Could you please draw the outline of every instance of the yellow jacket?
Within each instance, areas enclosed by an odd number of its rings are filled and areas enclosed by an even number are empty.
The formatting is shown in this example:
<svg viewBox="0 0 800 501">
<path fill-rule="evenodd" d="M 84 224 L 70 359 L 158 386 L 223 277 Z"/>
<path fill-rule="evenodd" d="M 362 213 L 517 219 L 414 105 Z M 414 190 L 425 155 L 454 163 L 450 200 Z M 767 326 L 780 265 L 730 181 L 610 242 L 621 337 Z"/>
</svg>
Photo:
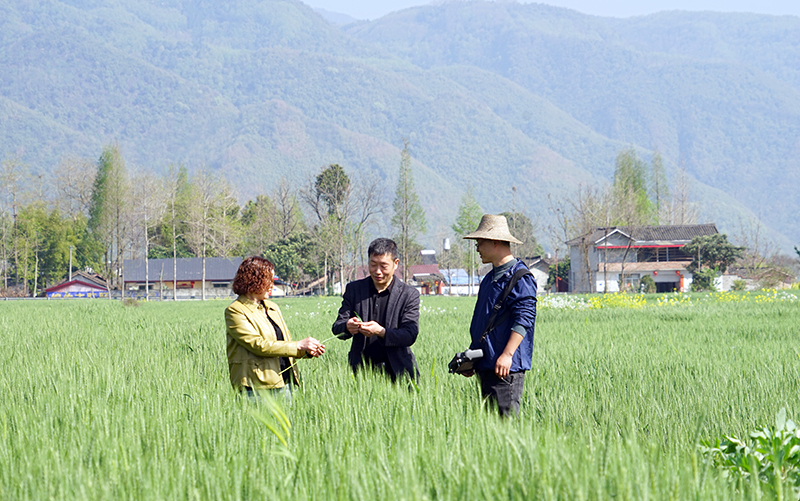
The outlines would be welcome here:
<svg viewBox="0 0 800 501">
<path fill-rule="evenodd" d="M 236 388 L 246 386 L 256 389 L 276 389 L 284 386 L 283 376 L 280 372 L 279 357 L 295 357 L 305 356 L 305 352 L 298 350 L 297 342 L 291 341 L 290 334 L 277 305 L 269 300 L 257 303 L 242 295 L 225 309 L 227 337 L 227 353 L 231 384 Z M 278 341 L 272 324 L 265 316 L 265 309 L 270 318 L 277 324 L 283 333 L 284 341 Z M 291 372 L 295 383 L 299 385 L 299 374 L 293 364 Z M 289 358 L 289 363 L 294 364 L 294 358 Z"/>
</svg>

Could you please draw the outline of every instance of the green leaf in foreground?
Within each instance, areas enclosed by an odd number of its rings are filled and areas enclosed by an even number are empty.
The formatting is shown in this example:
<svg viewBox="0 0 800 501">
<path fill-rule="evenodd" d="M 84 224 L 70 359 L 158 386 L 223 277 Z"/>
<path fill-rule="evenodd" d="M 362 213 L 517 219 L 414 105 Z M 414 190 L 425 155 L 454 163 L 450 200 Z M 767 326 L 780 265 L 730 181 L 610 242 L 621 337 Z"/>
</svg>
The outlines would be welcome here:
<svg viewBox="0 0 800 501">
<path fill-rule="evenodd" d="M 738 489 L 745 489 L 748 485 L 756 489 L 761 488 L 775 495 L 777 499 L 782 499 L 783 484 L 789 483 L 793 488 L 795 499 L 800 499 L 800 430 L 793 421 L 786 418 L 786 409 L 782 408 L 776 416 L 774 427 L 766 427 L 750 433 L 750 441 L 743 440 L 731 435 L 714 441 L 702 441 L 699 447 L 700 451 L 713 466 L 723 469 L 729 480 L 735 483 Z"/>
</svg>

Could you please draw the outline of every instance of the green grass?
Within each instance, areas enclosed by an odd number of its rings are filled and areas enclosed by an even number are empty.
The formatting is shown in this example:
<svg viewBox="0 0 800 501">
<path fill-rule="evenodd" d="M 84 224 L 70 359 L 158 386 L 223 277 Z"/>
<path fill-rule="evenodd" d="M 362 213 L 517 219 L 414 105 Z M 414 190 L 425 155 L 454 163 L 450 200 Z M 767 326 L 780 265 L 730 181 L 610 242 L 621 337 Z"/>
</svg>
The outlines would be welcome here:
<svg viewBox="0 0 800 501">
<path fill-rule="evenodd" d="M 248 412 L 255 406 L 236 398 L 228 383 L 223 314 L 227 302 L 146 303 L 134 308 L 103 300 L 0 303 L 0 499 L 611 499 L 768 499 L 757 491 L 737 492 L 696 454 L 697 441 L 729 433 L 744 436 L 757 427 L 771 424 L 782 406 L 796 420 L 800 381 L 797 330 L 800 320 L 798 302 L 751 294 L 738 301 L 696 294 L 689 305 L 628 307 L 576 310 L 542 307 L 537 322 L 532 372 L 528 373 L 520 418 L 506 421 L 484 410 L 475 380 L 447 374 L 446 364 L 455 352 L 467 348 L 467 330 L 474 298 L 423 298 L 420 337 L 414 349 L 423 375 L 417 392 L 366 372 L 353 377 L 345 359 L 350 343 L 331 339 L 322 359 L 300 361 L 305 386 L 285 409 L 293 425 L 286 450 L 271 431 Z M 339 303 L 336 298 L 278 300 L 294 338 L 312 335 L 326 340 Z M 266 406 L 256 409 L 271 420 Z"/>
</svg>

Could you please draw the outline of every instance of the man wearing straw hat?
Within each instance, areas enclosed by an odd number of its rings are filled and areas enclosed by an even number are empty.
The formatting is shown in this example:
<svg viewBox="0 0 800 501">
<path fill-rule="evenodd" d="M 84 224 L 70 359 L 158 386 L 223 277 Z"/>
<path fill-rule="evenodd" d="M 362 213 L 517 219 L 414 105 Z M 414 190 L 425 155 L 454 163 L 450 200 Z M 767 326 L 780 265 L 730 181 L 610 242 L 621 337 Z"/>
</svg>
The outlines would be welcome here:
<svg viewBox="0 0 800 501">
<path fill-rule="evenodd" d="M 462 238 L 476 240 L 476 247 L 483 263 L 492 263 L 493 269 L 482 279 L 470 327 L 472 342 L 469 349 L 482 349 L 484 356 L 476 362 L 474 372 L 464 373 L 468 377 L 476 373 L 480 380 L 483 397 L 496 404 L 501 416 L 518 415 L 524 382 L 525 372 L 531 369 L 534 328 L 536 313 L 536 296 L 537 286 L 534 276 L 529 272 L 518 278 L 496 315 L 493 328 L 485 332 L 494 308 L 513 276 L 521 269 L 527 270 L 526 264 L 512 256 L 510 243 L 522 244 L 509 231 L 505 216 L 485 214 L 482 218 L 476 231 Z"/>
</svg>

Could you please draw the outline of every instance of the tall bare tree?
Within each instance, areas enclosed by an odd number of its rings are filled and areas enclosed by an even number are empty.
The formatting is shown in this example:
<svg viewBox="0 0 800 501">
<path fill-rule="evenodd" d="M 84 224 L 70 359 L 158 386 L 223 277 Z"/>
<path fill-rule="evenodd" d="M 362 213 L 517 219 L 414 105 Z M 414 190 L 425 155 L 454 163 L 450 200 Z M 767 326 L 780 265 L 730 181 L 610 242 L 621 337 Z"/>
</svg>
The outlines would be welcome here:
<svg viewBox="0 0 800 501">
<path fill-rule="evenodd" d="M 171 244 L 173 273 L 173 283 L 172 296 L 173 300 L 177 300 L 177 271 L 178 239 L 185 239 L 186 220 L 188 219 L 188 211 L 190 205 L 191 188 L 189 184 L 187 169 L 183 166 L 170 165 L 164 175 L 163 182 L 166 199 L 165 217 L 166 231 Z M 162 239 L 165 232 L 162 229 Z"/>
<path fill-rule="evenodd" d="M 228 253 L 239 244 L 237 229 L 230 227 L 234 224 L 233 220 L 238 216 L 238 207 L 235 194 L 229 183 L 213 173 L 208 168 L 204 168 L 192 177 L 190 193 L 190 202 L 187 216 L 188 230 L 186 237 L 187 243 L 194 253 L 202 258 L 202 268 L 201 289 L 202 299 L 206 300 L 206 260 L 210 251 L 218 255 L 227 257 Z"/>
<path fill-rule="evenodd" d="M 671 198 L 669 224 L 680 225 L 696 224 L 698 216 L 697 208 L 696 204 L 692 202 L 691 189 L 691 181 L 685 168 L 682 164 L 677 170 L 674 177 L 672 194 Z"/>
<path fill-rule="evenodd" d="M 351 280 L 355 278 L 355 267 L 357 256 L 362 256 L 362 266 L 365 266 L 364 258 L 366 249 L 364 238 L 367 228 L 373 221 L 377 215 L 386 212 L 386 196 L 382 185 L 377 178 L 364 178 L 359 181 L 358 185 L 364 187 L 363 192 L 359 192 L 352 202 L 351 229 L 350 240 L 353 244 L 352 259 L 352 271 Z"/>
<path fill-rule="evenodd" d="M 276 188 L 272 198 L 276 207 L 278 221 L 277 228 L 277 236 L 278 240 L 289 238 L 298 231 L 305 229 L 305 223 L 303 213 L 298 198 L 298 192 L 291 188 L 287 180 L 283 177 Z"/>
<path fill-rule="evenodd" d="M 670 206 L 670 197 L 669 188 L 665 172 L 663 158 L 657 149 L 652 156 L 649 180 L 649 189 L 650 199 L 653 207 L 654 219 L 656 224 L 664 224 L 668 217 Z"/>
<path fill-rule="evenodd" d="M 29 170 L 27 165 L 22 162 L 20 153 L 6 157 L 0 164 L 0 182 L 3 187 L 5 195 L 2 201 L 8 216 L 4 218 L 3 233 L 3 254 L 4 268 L 4 286 L 8 288 L 8 277 L 5 269 L 11 258 L 14 262 L 15 285 L 19 285 L 20 277 L 20 254 L 18 218 L 21 207 L 25 204 L 27 194 L 26 181 L 29 177 Z"/>
<path fill-rule="evenodd" d="M 279 219 L 278 210 L 273 201 L 268 195 L 260 194 L 253 200 L 248 201 L 242 210 L 241 220 L 244 232 L 244 241 L 245 255 L 263 255 L 268 246 L 279 239 L 276 227 Z"/>
<path fill-rule="evenodd" d="M 474 197 L 471 188 L 468 188 L 462 197 L 457 214 L 456 220 L 452 226 L 454 232 L 463 251 L 461 254 L 464 260 L 462 264 L 469 273 L 469 296 L 473 294 L 475 272 L 479 264 L 477 260 L 477 254 L 473 240 L 463 240 L 464 236 L 474 231 L 480 222 L 483 212 L 480 206 Z"/>
<path fill-rule="evenodd" d="M 396 239 L 400 250 L 403 274 L 403 281 L 408 281 L 409 265 L 413 262 L 412 255 L 417 247 L 416 239 L 420 233 L 425 232 L 427 225 L 425 214 L 416 191 L 411 164 L 411 159 L 408 140 L 404 139 L 399 170 L 398 183 L 393 204 L 394 214 L 391 221 L 397 233 Z"/>
<path fill-rule="evenodd" d="M 535 235 L 535 230 L 533 221 L 524 214 L 519 212 L 504 212 L 500 215 L 506 216 L 511 234 L 523 242 L 522 244 L 512 244 L 512 251 L 515 256 L 522 258 L 528 258 L 542 254 L 542 247 L 539 243 Z"/>
<path fill-rule="evenodd" d="M 328 258 L 334 258 L 338 263 L 340 279 L 344 287 L 345 274 L 344 267 L 347 229 L 349 212 L 348 202 L 350 198 L 351 188 L 351 179 L 339 164 L 332 164 L 322 169 L 302 193 L 303 198 L 316 218 L 317 222 L 313 229 L 313 233 L 319 242 L 325 258 L 324 271 L 327 281 L 328 273 Z"/>
<path fill-rule="evenodd" d="M 62 159 L 52 174 L 54 188 L 56 192 L 55 206 L 65 215 L 75 220 L 80 214 L 88 217 L 92 199 L 92 193 L 97 170 L 95 163 L 87 158 L 71 156 Z"/>
<path fill-rule="evenodd" d="M 595 284 L 590 259 L 590 250 L 595 243 L 588 238 L 596 227 L 607 227 L 614 216 L 612 206 L 616 204 L 617 208 L 630 198 L 620 194 L 625 192 L 594 187 L 579 185 L 574 198 L 568 201 L 571 214 L 569 218 L 573 234 L 582 236 L 579 249 L 590 292 L 595 292 Z"/>
<path fill-rule="evenodd" d="M 212 227 L 212 246 L 213 250 L 217 256 L 226 257 L 231 257 L 237 255 L 240 251 L 242 240 L 242 230 L 240 216 L 241 209 L 238 203 L 238 197 L 236 191 L 231 184 L 225 181 L 219 185 L 219 194 L 218 203 L 216 209 L 217 216 Z"/>
<path fill-rule="evenodd" d="M 312 213 L 316 221 L 312 229 L 312 234 L 320 245 L 318 247 L 323 254 L 324 264 L 324 277 L 329 277 L 328 264 L 330 260 L 337 264 L 340 279 L 343 288 L 348 276 L 345 266 L 350 255 L 353 263 L 360 247 L 364 230 L 375 214 L 383 211 L 385 196 L 376 179 L 360 182 L 357 195 L 353 193 L 351 179 L 339 164 L 331 164 L 320 171 L 299 194 Z"/>
<path fill-rule="evenodd" d="M 47 217 L 44 201 L 40 200 L 27 205 L 20 210 L 17 216 L 16 235 L 19 254 L 19 268 L 16 274 L 22 276 L 24 286 L 23 294 L 35 297 L 38 285 L 40 254 L 43 241 L 43 227 Z"/>
<path fill-rule="evenodd" d="M 2 253 L 0 265 L 3 270 L 3 289 L 7 291 L 8 287 L 9 255 L 9 251 L 12 246 L 12 241 L 11 234 L 13 227 L 13 221 L 8 211 L 4 207 L 0 212 L 0 246 Z"/>
<path fill-rule="evenodd" d="M 164 214 L 166 207 L 165 202 L 167 198 L 163 184 L 157 180 L 152 171 L 140 170 L 132 176 L 131 202 L 133 221 L 131 226 L 139 231 L 133 232 L 138 236 L 137 240 L 141 243 L 141 248 L 145 264 L 145 299 L 149 301 L 149 284 L 150 280 L 149 269 L 149 252 L 150 246 L 155 236 L 151 234 L 151 230 Z"/>
<path fill-rule="evenodd" d="M 781 254 L 779 247 L 767 234 L 766 229 L 760 219 L 756 217 L 747 219 L 739 218 L 735 231 L 731 239 L 742 247 L 742 254 L 736 263 L 737 268 L 742 268 L 748 278 L 758 281 L 759 285 L 764 288 L 770 288 L 792 276 L 791 265 L 791 259 Z"/>
</svg>

